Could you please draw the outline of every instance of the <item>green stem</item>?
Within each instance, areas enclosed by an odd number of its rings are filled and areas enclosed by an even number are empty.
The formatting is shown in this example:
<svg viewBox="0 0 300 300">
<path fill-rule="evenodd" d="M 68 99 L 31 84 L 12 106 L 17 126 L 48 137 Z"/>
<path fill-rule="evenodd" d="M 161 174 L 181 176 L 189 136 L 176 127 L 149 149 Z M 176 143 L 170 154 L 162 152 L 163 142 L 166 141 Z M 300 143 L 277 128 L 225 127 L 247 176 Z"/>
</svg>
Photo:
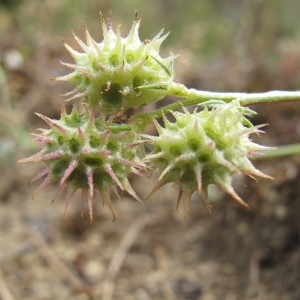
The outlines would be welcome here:
<svg viewBox="0 0 300 300">
<path fill-rule="evenodd" d="M 299 144 L 286 145 L 277 147 L 276 149 L 264 151 L 263 152 L 264 155 L 260 156 L 256 156 L 255 159 L 256 159 L 275 158 L 285 156 L 295 155 L 299 155 L 300 153 L 300 144 L 298 143 Z"/>
<path fill-rule="evenodd" d="M 169 91 L 168 95 L 176 96 L 182 98 L 180 100 L 150 112 L 138 114 L 133 117 L 137 119 L 143 120 L 143 124 L 147 124 L 151 122 L 153 118 L 159 117 L 163 114 L 171 110 L 174 111 L 186 106 L 199 104 L 208 100 L 222 100 L 226 102 L 230 102 L 233 100 L 239 100 L 240 104 L 244 106 L 261 103 L 279 102 L 294 101 L 300 101 L 300 91 L 274 91 L 259 93 L 244 93 L 236 92 L 230 93 L 202 91 L 194 89 L 189 89 L 182 84 L 177 83 L 173 83 Z"/>
<path fill-rule="evenodd" d="M 188 89 L 183 84 L 173 83 L 169 91 L 169 95 L 172 95 L 184 98 L 178 108 L 182 105 L 186 106 L 185 105 L 185 101 L 187 101 L 187 105 L 197 104 L 209 100 L 222 100 L 226 102 L 229 102 L 233 100 L 239 100 L 240 104 L 243 106 L 254 104 L 272 102 L 298 101 L 300 101 L 300 91 L 273 91 L 260 93 L 256 93 L 226 92 L 216 92 L 202 91 L 194 89 Z"/>
</svg>

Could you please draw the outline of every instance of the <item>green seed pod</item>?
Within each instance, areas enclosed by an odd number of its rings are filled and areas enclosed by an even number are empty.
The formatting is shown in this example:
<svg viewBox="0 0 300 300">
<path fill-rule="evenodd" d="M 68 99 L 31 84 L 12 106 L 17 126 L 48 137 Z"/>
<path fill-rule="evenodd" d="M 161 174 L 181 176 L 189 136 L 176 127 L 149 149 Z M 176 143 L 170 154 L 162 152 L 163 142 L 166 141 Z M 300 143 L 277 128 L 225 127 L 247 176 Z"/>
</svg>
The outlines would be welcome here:
<svg viewBox="0 0 300 300">
<path fill-rule="evenodd" d="M 67 187 L 69 191 L 67 195 L 66 208 L 68 206 L 72 196 L 76 190 L 82 189 L 84 198 L 87 199 L 91 222 L 93 218 L 92 200 L 94 195 L 94 190 L 98 190 L 104 203 L 108 206 L 115 219 L 115 216 L 109 195 L 110 188 L 116 186 L 132 195 L 135 199 L 140 200 L 132 188 L 127 178 L 128 174 L 132 172 L 139 174 L 144 167 L 143 163 L 139 160 L 137 153 L 138 149 L 141 144 L 137 139 L 136 135 L 131 129 L 129 125 L 116 125 L 109 121 L 104 121 L 98 118 L 94 118 L 94 113 L 89 111 L 82 115 L 75 109 L 68 115 L 63 107 L 60 120 L 53 120 L 40 114 L 36 114 L 45 121 L 50 127 L 50 129 L 40 129 L 41 133 L 37 134 L 33 134 L 35 142 L 39 143 L 43 145 L 42 149 L 36 154 L 19 162 L 31 162 L 42 161 L 47 165 L 45 169 L 36 176 L 32 181 L 35 181 L 45 176 L 44 180 L 37 190 L 34 195 L 49 184 L 53 182 L 59 181 L 59 188 L 54 198 L 60 195 Z"/>
<path fill-rule="evenodd" d="M 184 195 L 185 203 L 185 216 L 188 214 L 189 204 L 192 194 L 196 191 L 204 193 L 206 204 L 211 212 L 211 205 L 208 199 L 207 186 L 213 184 L 224 190 L 229 194 L 239 203 L 247 207 L 249 206 L 237 195 L 232 186 L 232 176 L 237 173 L 244 173 L 251 177 L 256 176 L 271 178 L 259 171 L 254 167 L 249 159 L 251 155 L 259 154 L 257 151 L 270 149 L 267 147 L 261 146 L 253 142 L 249 139 L 249 135 L 253 133 L 259 133 L 262 126 L 255 126 L 247 127 L 243 124 L 249 124 L 244 116 L 249 113 L 249 109 L 238 106 L 237 103 L 233 102 L 229 104 L 216 105 L 210 110 L 206 107 L 200 113 L 195 110 L 192 114 L 185 110 L 185 113 L 175 112 L 171 112 L 175 118 L 175 123 L 170 122 L 164 115 L 164 128 L 155 122 L 159 135 L 156 137 L 147 136 L 154 146 L 152 153 L 146 156 L 146 161 L 160 172 L 159 182 L 154 188 L 149 197 L 163 185 L 172 182 L 179 185 L 180 189 L 177 204 L 177 210 L 181 199 Z"/>
<path fill-rule="evenodd" d="M 80 98 L 91 108 L 106 113 L 114 114 L 122 110 L 132 107 L 137 107 L 160 99 L 167 95 L 170 86 L 174 78 L 173 69 L 173 64 L 174 56 L 163 58 L 159 55 L 160 46 L 168 34 L 163 35 L 163 30 L 158 33 L 152 40 L 140 41 L 138 32 L 140 23 L 136 13 L 132 27 L 127 37 L 121 37 L 120 29 L 114 32 L 110 23 L 105 23 L 102 17 L 103 41 L 99 43 L 93 40 L 85 27 L 86 43 L 82 42 L 74 33 L 74 37 L 84 52 L 82 53 L 77 52 L 64 42 L 64 45 L 75 61 L 75 64 L 62 63 L 73 70 L 71 74 L 56 78 L 56 80 L 68 81 L 72 83 L 76 86 L 74 90 L 65 95 L 70 96 L 69 100 Z"/>
</svg>

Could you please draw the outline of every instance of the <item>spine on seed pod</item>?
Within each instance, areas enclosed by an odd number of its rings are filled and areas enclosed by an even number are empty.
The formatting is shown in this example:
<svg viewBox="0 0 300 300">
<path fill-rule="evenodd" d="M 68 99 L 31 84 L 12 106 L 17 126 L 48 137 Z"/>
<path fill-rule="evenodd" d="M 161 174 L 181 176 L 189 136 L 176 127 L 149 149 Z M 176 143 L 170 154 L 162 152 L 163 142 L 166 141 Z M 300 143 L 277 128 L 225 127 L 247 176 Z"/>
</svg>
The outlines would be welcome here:
<svg viewBox="0 0 300 300">
<path fill-rule="evenodd" d="M 127 37 L 121 37 L 120 28 L 114 31 L 110 22 L 106 22 L 102 19 L 103 41 L 98 43 L 90 35 L 85 26 L 86 43 L 82 42 L 74 33 L 74 38 L 84 52 L 77 52 L 64 42 L 66 48 L 74 60 L 74 64 L 62 63 L 67 67 L 73 70 L 71 74 L 56 78 L 56 80 L 68 81 L 75 85 L 75 89 L 64 95 L 69 96 L 69 100 L 80 99 L 90 107 L 104 113 L 114 114 L 132 107 L 138 107 L 148 103 L 156 101 L 166 96 L 173 81 L 174 75 L 173 67 L 174 55 L 162 59 L 159 51 L 162 43 L 169 34 L 163 35 L 163 29 L 151 40 L 140 41 L 139 34 L 139 29 L 140 21 L 136 12 L 131 29 Z"/>
<path fill-rule="evenodd" d="M 35 193 L 35 194 L 53 182 L 59 181 L 59 187 L 53 200 L 65 190 L 68 190 L 66 202 L 66 209 L 75 191 L 79 189 L 83 190 L 83 200 L 87 201 L 91 222 L 93 219 L 93 213 L 92 202 L 95 190 L 99 191 L 103 202 L 108 206 L 114 218 L 115 216 L 109 194 L 110 187 L 116 187 L 127 192 L 140 202 L 140 200 L 128 181 L 128 174 L 132 172 L 140 175 L 144 165 L 137 154 L 140 144 L 137 134 L 134 133 L 129 125 L 116 127 L 114 123 L 94 117 L 94 112 L 87 109 L 84 114 L 80 114 L 76 108 L 69 114 L 67 114 L 63 105 L 60 120 L 53 120 L 41 114 L 36 114 L 49 125 L 51 129 L 39 129 L 39 133 L 33 133 L 34 141 L 42 145 L 41 150 L 32 156 L 19 161 L 22 162 L 42 162 L 47 166 L 31 181 L 35 181 L 44 177 L 43 181 Z"/>
<path fill-rule="evenodd" d="M 149 196 L 158 190 L 163 185 L 172 182 L 179 186 L 179 192 L 177 204 L 177 210 L 182 196 L 185 200 L 185 215 L 187 217 L 191 195 L 196 191 L 204 194 L 207 207 L 211 212 L 211 205 L 209 201 L 207 189 L 208 185 L 213 184 L 230 194 L 237 202 L 244 206 L 249 207 L 236 193 L 232 186 L 232 176 L 237 173 L 244 173 L 251 177 L 257 176 L 271 178 L 255 168 L 249 158 L 260 153 L 258 151 L 270 149 L 250 141 L 249 135 L 262 132 L 260 128 L 264 125 L 254 126 L 244 117 L 255 112 L 240 106 L 234 101 L 228 104 L 222 103 L 214 104 L 210 110 L 206 105 L 203 111 L 190 113 L 185 109 L 183 113 L 179 112 L 171 112 L 175 118 L 175 122 L 170 122 L 164 115 L 164 127 L 155 122 L 158 133 L 158 137 L 146 136 L 154 148 L 152 153 L 148 154 L 145 159 L 154 169 L 158 169 L 160 173 L 159 181 Z"/>
<path fill-rule="evenodd" d="M 216 185 L 234 198 L 241 205 L 249 207 L 232 188 L 233 175 L 243 173 L 253 178 L 260 177 L 271 178 L 255 168 L 251 161 L 252 156 L 258 155 L 260 151 L 271 149 L 254 143 L 250 138 L 251 134 L 260 133 L 263 125 L 253 126 L 247 118 L 256 112 L 244 107 L 254 103 L 291 100 L 300 99 L 300 94 L 296 92 L 274 92 L 250 94 L 240 93 L 219 93 L 188 89 L 182 84 L 174 82 L 174 74 L 173 65 L 175 56 L 161 57 L 160 46 L 168 35 L 161 30 L 152 40 L 141 41 L 139 37 L 140 18 L 135 14 L 132 26 L 127 36 L 122 38 L 119 27 L 113 30 L 110 20 L 106 22 L 102 19 L 103 41 L 96 42 L 85 27 L 85 43 L 73 34 L 83 52 L 78 52 L 64 42 L 64 46 L 73 58 L 74 63 L 61 63 L 71 69 L 71 73 L 54 79 L 72 83 L 76 88 L 65 94 L 70 101 L 75 100 L 77 105 L 68 115 L 63 105 L 60 118 L 56 121 L 38 113 L 37 115 L 51 127 L 33 134 L 34 141 L 42 146 L 39 152 L 19 162 L 41 162 L 45 164 L 45 169 L 35 176 L 32 181 L 43 179 L 35 194 L 53 182 L 58 182 L 59 186 L 54 199 L 66 190 L 66 209 L 77 190 L 82 190 L 83 203 L 87 203 L 91 222 L 93 218 L 93 201 L 95 191 L 99 191 L 102 200 L 108 207 L 115 218 L 110 196 L 110 190 L 122 189 L 140 202 L 128 179 L 129 174 L 134 173 L 142 175 L 148 166 L 159 171 L 160 175 L 157 183 L 149 197 L 162 186 L 170 182 L 179 186 L 177 209 L 183 197 L 185 204 L 185 216 L 187 216 L 191 197 L 194 192 L 203 193 L 207 207 L 211 211 L 207 188 L 211 184 Z M 157 101 L 169 95 L 179 97 L 179 101 L 128 117 L 127 113 L 133 109 Z M 155 126 L 159 135 L 155 136 L 141 134 L 145 127 L 152 122 Z M 191 113 L 184 107 L 200 103 L 204 106 L 200 110 L 196 109 Z M 172 114 L 175 120 L 171 122 L 166 116 L 166 112 Z M 163 123 L 161 126 L 156 119 L 163 116 Z M 183 112 L 176 111 L 183 107 Z"/>
</svg>

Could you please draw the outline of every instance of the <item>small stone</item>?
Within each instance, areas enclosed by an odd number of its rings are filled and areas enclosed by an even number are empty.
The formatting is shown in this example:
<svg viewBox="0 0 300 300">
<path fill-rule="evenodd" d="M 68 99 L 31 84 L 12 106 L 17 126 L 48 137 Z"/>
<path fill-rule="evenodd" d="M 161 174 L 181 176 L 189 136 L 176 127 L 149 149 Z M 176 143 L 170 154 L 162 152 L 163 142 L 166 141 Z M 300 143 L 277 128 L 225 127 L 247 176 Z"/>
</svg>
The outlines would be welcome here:
<svg viewBox="0 0 300 300">
<path fill-rule="evenodd" d="M 199 298 L 202 294 L 202 288 L 200 284 L 197 282 L 183 277 L 178 279 L 172 284 L 172 288 L 175 294 L 184 298 L 184 299 L 191 300 L 195 300 Z"/>
</svg>

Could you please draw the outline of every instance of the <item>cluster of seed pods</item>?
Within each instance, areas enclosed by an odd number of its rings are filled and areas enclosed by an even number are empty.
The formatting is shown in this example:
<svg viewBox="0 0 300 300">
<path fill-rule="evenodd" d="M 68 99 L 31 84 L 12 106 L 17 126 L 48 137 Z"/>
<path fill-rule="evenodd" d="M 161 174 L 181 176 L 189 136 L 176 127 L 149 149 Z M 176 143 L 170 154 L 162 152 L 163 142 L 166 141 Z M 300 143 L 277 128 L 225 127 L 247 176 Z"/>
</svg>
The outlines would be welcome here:
<svg viewBox="0 0 300 300">
<path fill-rule="evenodd" d="M 42 145 L 41 150 L 32 156 L 21 160 L 21 162 L 42 162 L 47 166 L 33 180 L 44 179 L 35 194 L 53 182 L 59 182 L 59 187 L 54 198 L 58 197 L 63 191 L 67 189 L 66 209 L 75 191 L 82 190 L 83 204 L 87 203 L 91 222 L 93 218 L 93 200 L 95 191 L 99 192 L 103 202 L 109 207 L 114 219 L 115 215 L 110 198 L 110 190 L 114 190 L 118 196 L 117 188 L 127 192 L 137 200 L 141 201 L 129 183 L 128 174 L 133 173 L 141 175 L 150 167 L 160 172 L 159 180 L 150 195 L 166 183 L 174 183 L 179 186 L 177 209 L 182 196 L 185 200 L 185 215 L 187 215 L 192 194 L 196 191 L 204 194 L 207 207 L 211 210 L 207 189 L 211 183 L 228 192 L 240 205 L 248 206 L 236 193 L 232 186 L 232 176 L 237 173 L 244 173 L 249 176 L 270 177 L 257 170 L 248 158 L 267 148 L 252 142 L 249 136 L 254 133 L 260 133 L 260 126 L 254 126 L 247 120 L 250 110 L 239 105 L 238 100 L 227 103 L 208 104 L 200 111 L 196 110 L 192 113 L 184 109 L 183 113 L 171 111 L 176 121 L 171 122 L 164 116 L 163 127 L 154 119 L 149 118 L 154 122 L 159 136 L 142 135 L 142 126 L 138 126 L 138 118 L 129 121 L 123 118 L 130 109 L 139 108 L 147 104 L 155 102 L 167 96 L 174 86 L 173 55 L 163 58 L 160 54 L 160 47 L 168 34 L 163 35 L 163 29 L 152 40 L 140 41 L 139 33 L 140 20 L 135 13 L 132 27 L 127 37 L 121 37 L 120 28 L 114 31 L 110 21 L 105 22 L 102 16 L 103 42 L 96 42 L 85 27 L 86 43 L 73 34 L 83 52 L 78 52 L 64 42 L 65 47 L 74 60 L 74 64 L 63 63 L 66 67 L 73 69 L 71 73 L 54 79 L 69 82 L 76 86 L 73 90 L 65 94 L 69 101 L 76 101 L 79 109 L 74 108 L 68 115 L 63 105 L 60 120 L 53 120 L 40 114 L 36 114 L 49 125 L 51 129 L 39 129 L 39 133 L 33 133 L 34 141 Z M 145 155 L 144 143 L 153 149 L 151 153 Z M 187 88 L 180 84 L 176 87 Z"/>
</svg>

